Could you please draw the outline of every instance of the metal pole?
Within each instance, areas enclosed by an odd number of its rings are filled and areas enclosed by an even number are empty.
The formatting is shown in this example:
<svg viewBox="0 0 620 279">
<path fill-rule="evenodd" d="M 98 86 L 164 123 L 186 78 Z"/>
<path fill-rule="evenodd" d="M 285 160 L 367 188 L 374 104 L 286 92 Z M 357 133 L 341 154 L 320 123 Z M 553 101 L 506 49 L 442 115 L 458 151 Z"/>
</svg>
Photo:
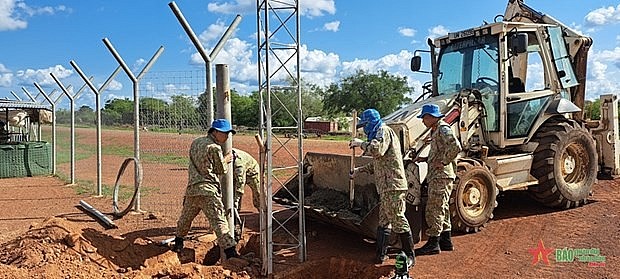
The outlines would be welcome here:
<svg viewBox="0 0 620 279">
<path fill-rule="evenodd" d="M 37 122 L 37 141 L 41 141 L 41 131 L 42 133 L 41 121 L 40 116 Z M 35 103 L 41 103 L 36 100 L 36 97 L 33 98 L 29 91 L 24 87 L 21 87 L 22 91 Z M 38 93 L 37 96 L 39 95 Z"/>
<path fill-rule="evenodd" d="M 70 63 L 75 70 L 86 83 L 91 90 L 95 94 L 96 112 L 96 120 L 97 154 L 97 185 L 96 196 L 102 196 L 102 158 L 101 149 L 102 145 L 101 130 L 101 101 L 100 103 L 101 96 L 100 92 L 103 92 L 115 77 L 121 70 L 121 66 L 118 66 L 99 89 L 96 88 L 90 79 L 86 78 L 86 76 L 77 64 L 77 63 L 72 60 L 71 59 Z"/>
<path fill-rule="evenodd" d="M 174 1 L 171 1 L 169 6 L 187 34 L 205 63 L 206 86 L 205 93 L 207 96 L 207 122 L 209 125 L 212 123 L 214 114 L 214 103 L 212 75 L 212 67 L 211 63 L 216 57 L 219 52 L 232 33 L 236 28 L 240 22 L 242 16 L 237 15 L 218 42 L 214 49 L 212 50 L 211 55 L 207 54 L 199 39 Z"/>
<path fill-rule="evenodd" d="M 17 101 L 22 101 L 22 100 L 15 92 L 11 90 L 10 93 L 15 97 Z"/>
<path fill-rule="evenodd" d="M 207 122 L 210 126 L 214 119 L 214 105 L 213 100 L 214 100 L 212 76 L 212 70 L 211 61 L 210 60 L 206 61 L 205 61 L 206 83 L 207 105 Z"/>
<path fill-rule="evenodd" d="M 28 96 L 31 101 L 36 103 L 36 99 L 27 91 L 25 87 L 22 87 L 22 91 Z"/>
<path fill-rule="evenodd" d="M 73 97 L 56 76 L 52 73 L 49 73 L 52 77 L 59 86 L 70 101 L 71 118 L 70 133 L 70 184 L 75 184 L 75 103 Z"/>
<path fill-rule="evenodd" d="M 55 103 L 45 92 L 38 83 L 34 82 L 34 86 L 38 89 L 40 93 L 50 104 L 52 112 L 52 126 L 51 131 L 52 151 L 51 155 L 52 167 L 52 174 L 56 175 L 56 118 L 55 120 L 56 114 L 56 110 Z M 52 91 L 52 93 L 54 92 L 56 91 Z"/>
<path fill-rule="evenodd" d="M 159 48 L 153 56 L 148 62 L 136 78 L 127 65 L 108 39 L 104 37 L 103 42 L 126 73 L 133 82 L 134 104 L 134 157 L 138 162 L 140 159 L 140 139 L 139 134 L 140 130 L 139 111 L 139 81 L 148 71 L 164 50 L 164 46 L 160 46 Z M 134 211 L 141 212 L 140 205 L 141 207 L 141 200 L 140 189 L 138 188 L 134 205 Z M 137 188 L 140 182 L 140 177 L 138 168 L 135 168 L 134 180 L 134 184 Z"/>
<path fill-rule="evenodd" d="M 296 15 L 296 40 L 297 44 L 296 55 L 297 64 L 296 73 L 297 80 L 296 81 L 298 113 L 298 138 L 298 182 L 299 188 L 298 192 L 299 202 L 299 214 L 298 218 L 299 228 L 298 237 L 300 241 L 300 244 L 298 257 L 301 262 L 305 262 L 307 257 L 306 241 L 305 214 L 304 198 L 305 188 L 303 176 L 303 168 L 304 170 L 303 161 L 303 126 L 304 122 L 302 105 L 301 82 L 301 56 L 299 44 L 301 42 L 300 35 L 301 31 L 300 26 L 300 14 L 299 10 L 300 2 L 296 1 L 295 13 Z"/>
<path fill-rule="evenodd" d="M 218 111 L 217 114 L 218 118 L 223 118 L 231 121 L 231 103 L 229 73 L 228 65 L 224 64 L 216 64 L 216 83 Z M 233 209 L 234 203 L 233 198 L 233 164 L 231 161 L 228 166 L 228 171 L 222 181 L 223 197 L 225 208 L 225 215 L 228 222 L 230 235 L 234 237 L 234 222 Z M 224 154 L 228 154 L 232 152 L 233 141 L 233 137 L 229 136 L 226 142 L 223 146 L 223 150 Z"/>
</svg>

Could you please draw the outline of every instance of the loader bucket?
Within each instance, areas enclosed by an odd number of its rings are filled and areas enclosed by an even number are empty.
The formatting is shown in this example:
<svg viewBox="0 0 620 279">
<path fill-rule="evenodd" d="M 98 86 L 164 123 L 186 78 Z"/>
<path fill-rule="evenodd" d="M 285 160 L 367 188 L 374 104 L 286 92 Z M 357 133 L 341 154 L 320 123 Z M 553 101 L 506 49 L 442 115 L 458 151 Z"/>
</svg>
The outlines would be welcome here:
<svg viewBox="0 0 620 279">
<path fill-rule="evenodd" d="M 315 153 L 308 152 L 304 159 L 304 207 L 306 216 L 315 220 L 324 222 L 369 238 L 375 238 L 378 224 L 379 208 L 378 204 L 379 198 L 375 186 L 375 180 L 373 176 L 366 173 L 361 173 L 355 178 L 354 195 L 354 205 L 352 209 L 349 204 L 349 174 L 351 157 L 346 155 Z M 283 187 L 274 194 L 273 200 L 279 204 L 286 205 L 298 205 L 297 197 L 299 188 L 297 175 L 288 180 Z M 415 242 L 419 241 L 419 229 L 414 229 L 414 223 L 419 223 L 419 215 L 415 209 L 408 205 L 407 217 L 410 221 Z M 355 162 L 358 167 L 371 162 L 372 158 L 368 157 L 356 157 Z"/>
</svg>

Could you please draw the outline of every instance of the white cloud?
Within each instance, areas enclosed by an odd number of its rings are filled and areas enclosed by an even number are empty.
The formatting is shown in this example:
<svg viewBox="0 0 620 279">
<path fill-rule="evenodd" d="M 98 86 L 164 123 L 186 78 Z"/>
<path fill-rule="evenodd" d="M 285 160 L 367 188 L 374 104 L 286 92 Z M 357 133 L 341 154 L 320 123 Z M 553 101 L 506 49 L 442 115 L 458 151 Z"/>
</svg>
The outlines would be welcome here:
<svg viewBox="0 0 620 279">
<path fill-rule="evenodd" d="M 210 12 L 229 14 L 234 14 L 238 13 L 245 14 L 256 13 L 256 0 L 235 0 L 233 1 L 214 3 L 209 3 L 207 7 Z M 305 16 L 312 17 L 317 17 L 326 14 L 335 14 L 336 10 L 334 0 L 306 0 L 302 1 L 300 0 L 300 13 Z M 295 1 L 291 0 L 280 0 L 271 2 L 272 7 L 281 7 L 283 6 L 290 7 L 295 5 Z"/>
<path fill-rule="evenodd" d="M 40 86 L 50 85 L 54 85 L 56 84 L 50 74 L 53 73 L 57 78 L 61 80 L 68 77 L 72 75 L 73 71 L 65 68 L 61 65 L 58 65 L 44 69 L 31 69 L 21 70 L 17 71 L 15 75 L 18 80 L 19 84 L 27 85 L 30 86 L 33 82 L 37 82 Z"/>
<path fill-rule="evenodd" d="M 46 6 L 39 7 L 29 6 L 22 0 L 0 0 L 0 31 L 7 31 L 27 28 L 28 24 L 26 20 L 27 17 L 31 17 L 39 15 L 53 15 L 59 12 L 70 12 L 72 10 L 63 5 L 57 6 L 56 7 Z"/>
<path fill-rule="evenodd" d="M 19 0 L 16 2 L 16 6 L 29 16 L 41 15 L 45 14 L 46 15 L 53 15 L 60 11 L 61 12 L 71 12 L 71 9 L 70 9 L 63 5 L 61 5 L 54 7 L 49 6 L 37 7 L 28 6 L 25 2 Z"/>
<path fill-rule="evenodd" d="M 12 83 L 13 79 L 13 74 L 11 73 L 0 73 L 0 87 L 10 87 Z"/>
<path fill-rule="evenodd" d="M 620 47 L 617 47 L 612 50 L 595 51 L 591 54 L 588 69 L 588 73 L 586 87 L 586 99 L 592 100 L 603 94 L 617 93 L 620 86 L 620 82 L 616 77 L 620 75 Z M 614 67 L 609 65 L 616 65 Z"/>
<path fill-rule="evenodd" d="M 616 67 L 620 68 L 620 47 L 617 47 L 612 50 L 604 50 L 596 54 L 596 58 L 609 63 L 613 63 Z"/>
<path fill-rule="evenodd" d="M 407 37 L 414 37 L 417 31 L 415 29 L 403 27 L 399 27 L 398 30 L 398 31 L 402 36 Z"/>
<path fill-rule="evenodd" d="M 585 21 L 590 25 L 595 25 L 593 26 L 601 25 L 612 24 L 620 22 L 620 4 L 616 7 L 611 6 L 597 9 L 590 12 L 585 16 Z"/>
<path fill-rule="evenodd" d="M 2 0 L 0 3 L 0 31 L 23 29 L 27 27 L 27 22 L 19 17 L 19 16 L 15 10 L 15 5 L 16 5 L 15 1 L 11 0 Z"/>
<path fill-rule="evenodd" d="M 228 27 L 223 21 L 219 20 L 214 24 L 212 24 L 208 26 L 206 30 L 205 30 L 198 36 L 200 40 L 203 45 L 204 46 L 212 42 L 217 42 L 222 36 Z"/>
<path fill-rule="evenodd" d="M 104 90 L 117 91 L 119 91 L 123 89 L 123 85 L 122 83 L 117 81 L 118 80 L 112 80 Z M 100 84 L 99 84 L 97 89 L 102 88 L 100 87 L 104 84 L 102 83 Z"/>
<path fill-rule="evenodd" d="M 13 73 L 7 68 L 2 64 L 0 62 L 0 87 L 10 87 L 12 83 L 13 79 Z"/>
<path fill-rule="evenodd" d="M 340 21 L 332 21 L 334 22 L 329 22 L 324 24 L 324 30 L 336 32 L 340 30 L 339 29 Z"/>
<path fill-rule="evenodd" d="M 433 39 L 443 36 L 447 35 L 449 31 L 450 30 L 441 25 L 438 25 L 433 27 L 428 30 L 429 34 L 428 37 L 432 38 Z"/>
<path fill-rule="evenodd" d="M 214 76 L 215 74 L 215 65 L 220 64 L 229 64 L 229 75 L 231 79 L 231 88 L 237 88 L 239 91 L 238 87 L 233 87 L 234 82 L 240 83 L 255 82 L 257 78 L 257 68 L 255 59 L 253 55 L 254 44 L 241 40 L 237 38 L 231 37 L 212 62 Z M 196 52 L 190 56 L 190 64 L 197 65 L 204 65 L 205 62 L 199 54 Z"/>
<path fill-rule="evenodd" d="M 147 63 L 146 59 L 140 58 L 136 60 L 133 65 L 132 68 L 133 73 L 137 76 L 138 74 L 143 68 Z"/>
</svg>

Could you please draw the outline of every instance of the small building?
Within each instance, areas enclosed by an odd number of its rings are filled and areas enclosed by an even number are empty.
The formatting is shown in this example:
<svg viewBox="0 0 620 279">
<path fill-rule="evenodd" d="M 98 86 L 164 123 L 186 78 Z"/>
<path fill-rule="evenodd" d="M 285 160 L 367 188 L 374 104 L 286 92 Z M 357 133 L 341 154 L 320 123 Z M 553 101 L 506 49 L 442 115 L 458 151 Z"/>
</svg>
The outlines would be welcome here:
<svg viewBox="0 0 620 279">
<path fill-rule="evenodd" d="M 328 133 L 338 131 L 338 122 L 334 121 L 327 120 L 320 117 L 309 117 L 305 120 L 303 129 L 308 132 L 315 133 Z"/>
</svg>

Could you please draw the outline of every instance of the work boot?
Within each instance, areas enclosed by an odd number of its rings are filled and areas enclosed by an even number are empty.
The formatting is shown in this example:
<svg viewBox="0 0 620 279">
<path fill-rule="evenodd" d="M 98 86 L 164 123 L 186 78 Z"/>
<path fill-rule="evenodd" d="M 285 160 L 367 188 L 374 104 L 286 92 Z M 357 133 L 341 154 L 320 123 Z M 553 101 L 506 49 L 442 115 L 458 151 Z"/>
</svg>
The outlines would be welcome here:
<svg viewBox="0 0 620 279">
<path fill-rule="evenodd" d="M 185 240 L 181 237 L 176 236 L 174 240 L 174 244 L 172 248 L 172 251 L 177 252 L 177 253 L 182 251 L 184 247 L 183 241 Z"/>
<path fill-rule="evenodd" d="M 388 259 L 387 252 L 387 242 L 388 242 L 391 231 L 390 229 L 381 227 L 377 227 L 376 252 L 375 263 L 377 264 L 381 264 L 386 260 Z"/>
<path fill-rule="evenodd" d="M 443 251 L 453 251 L 454 249 L 451 239 L 451 231 L 445 231 L 440 234 L 439 242 L 440 250 Z"/>
<path fill-rule="evenodd" d="M 428 240 L 421 248 L 415 249 L 415 254 L 419 255 L 417 256 L 424 255 L 431 255 L 440 253 L 439 241 L 439 237 L 435 236 L 431 236 Z"/>
<path fill-rule="evenodd" d="M 234 258 L 238 258 L 239 256 L 235 248 L 235 246 L 234 246 L 224 249 L 224 252 L 226 256 L 226 259 Z"/>
<path fill-rule="evenodd" d="M 407 256 L 407 267 L 409 268 L 415 265 L 415 254 L 413 250 L 412 249 L 413 245 L 413 241 L 411 231 L 407 231 L 409 232 L 402 233 L 398 236 L 400 236 L 401 246 L 403 251 Z"/>
</svg>

